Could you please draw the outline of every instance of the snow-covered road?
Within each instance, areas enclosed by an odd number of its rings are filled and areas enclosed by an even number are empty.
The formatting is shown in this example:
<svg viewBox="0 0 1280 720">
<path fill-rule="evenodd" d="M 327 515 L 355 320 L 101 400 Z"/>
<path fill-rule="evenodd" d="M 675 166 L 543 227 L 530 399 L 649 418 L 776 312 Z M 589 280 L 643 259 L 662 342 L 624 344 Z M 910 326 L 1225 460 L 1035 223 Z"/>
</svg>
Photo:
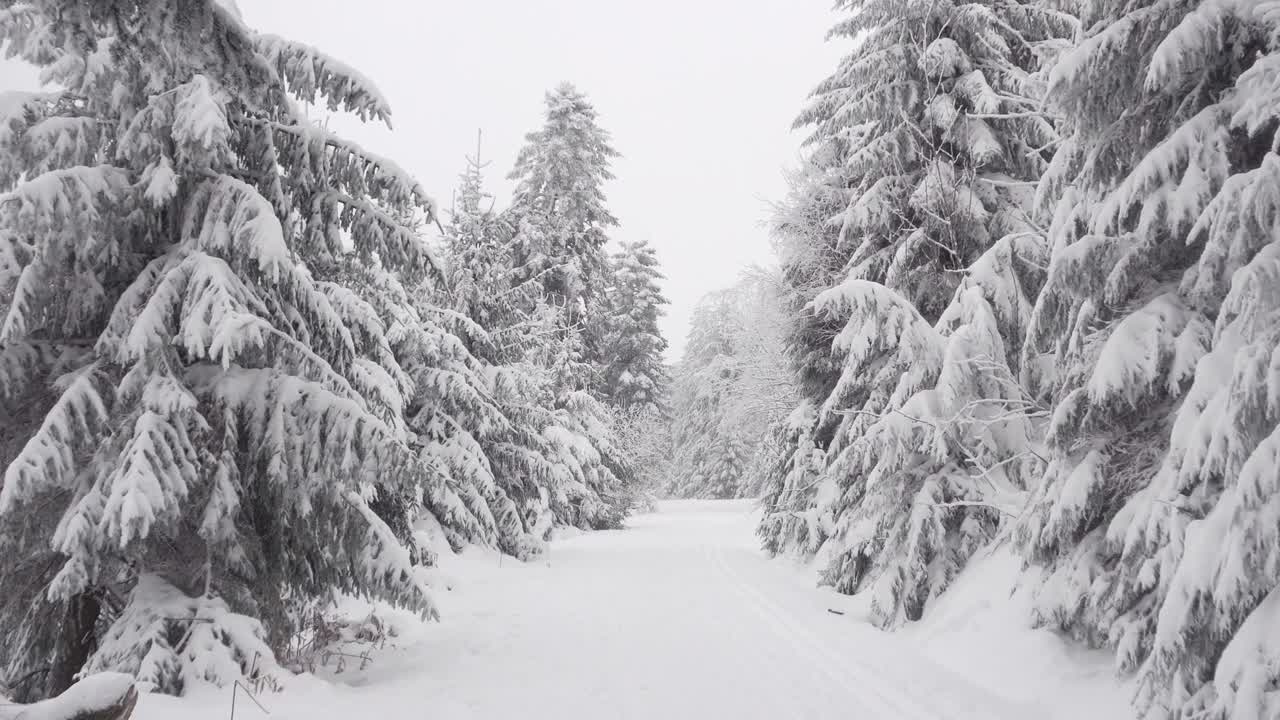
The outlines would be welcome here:
<svg viewBox="0 0 1280 720">
<path fill-rule="evenodd" d="M 629 718 L 649 720 L 695 718 L 847 718 L 859 720 L 1015 720 L 1044 717 L 1044 712 L 1000 698 L 942 667 L 905 636 L 875 631 L 857 616 L 856 601 L 815 588 L 794 566 L 766 559 L 757 548 L 749 502 L 684 502 L 664 504 L 661 512 L 634 518 L 628 530 L 586 534 L 555 541 L 545 562 L 523 565 L 479 551 L 451 561 L 452 590 L 440 592 L 445 619 L 405 638 L 403 647 L 383 651 L 366 672 L 350 670 L 326 683 L 313 678 L 298 678 L 285 693 L 264 698 L 274 718 L 476 719 L 543 718 L 559 720 Z M 171 700 L 144 702 L 143 720 L 168 716 Z M 242 706 L 237 717 L 252 717 Z"/>
<path fill-rule="evenodd" d="M 629 531 L 583 535 L 554 545 L 549 567 L 525 568 L 493 577 L 494 586 L 469 611 L 487 620 L 456 629 L 455 641 L 469 652 L 458 664 L 439 657 L 440 671 L 422 679 L 446 703 L 447 717 L 486 718 L 538 717 L 557 718 L 845 718 L 899 720 L 1026 718 L 904 648 L 896 639 L 827 611 L 836 596 L 803 586 L 785 566 L 767 561 L 757 549 L 747 503 L 668 503 L 662 513 L 635 518 Z M 477 685 L 467 679 L 487 674 L 491 682 Z"/>
</svg>

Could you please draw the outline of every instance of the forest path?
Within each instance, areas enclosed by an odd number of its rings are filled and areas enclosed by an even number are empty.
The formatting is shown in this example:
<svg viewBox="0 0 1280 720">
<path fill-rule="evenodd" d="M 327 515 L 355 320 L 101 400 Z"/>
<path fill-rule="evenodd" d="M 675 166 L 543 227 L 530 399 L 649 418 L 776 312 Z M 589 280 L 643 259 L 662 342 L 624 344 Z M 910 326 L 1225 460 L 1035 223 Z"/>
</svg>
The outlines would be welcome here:
<svg viewBox="0 0 1280 720">
<path fill-rule="evenodd" d="M 439 592 L 444 622 L 430 625 L 402 648 L 382 651 L 366 672 L 352 671 L 331 677 L 339 686 L 310 680 L 307 689 L 266 698 L 273 717 L 453 720 L 526 718 L 564 720 L 614 718 L 656 720 L 702 719 L 1009 720 L 1037 717 L 1029 708 L 1015 707 L 942 668 L 901 636 L 876 631 L 854 616 L 828 612 L 850 599 L 811 587 L 812 575 L 803 575 L 787 563 L 768 560 L 756 547 L 752 502 L 664 502 L 659 512 L 634 517 L 626 530 L 584 534 L 555 541 L 545 559 L 525 565 L 475 550 L 447 565 L 453 589 Z"/>
</svg>

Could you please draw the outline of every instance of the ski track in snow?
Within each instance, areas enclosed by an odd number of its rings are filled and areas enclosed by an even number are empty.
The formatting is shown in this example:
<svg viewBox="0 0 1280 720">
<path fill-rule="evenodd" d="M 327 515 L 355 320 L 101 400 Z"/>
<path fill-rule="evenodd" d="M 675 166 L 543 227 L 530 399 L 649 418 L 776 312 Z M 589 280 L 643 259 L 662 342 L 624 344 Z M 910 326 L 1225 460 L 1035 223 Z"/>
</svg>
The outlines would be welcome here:
<svg viewBox="0 0 1280 720">
<path fill-rule="evenodd" d="M 1031 707 L 1014 705 L 942 667 L 901 636 L 874 630 L 853 612 L 842 616 L 827 611 L 851 600 L 810 586 L 791 566 L 767 559 L 757 548 L 751 502 L 690 502 L 664 503 L 662 512 L 635 517 L 627 530 L 583 534 L 554 542 L 547 557 L 526 565 L 475 549 L 449 561 L 442 572 L 452 590 L 439 589 L 444 620 L 404 634 L 399 647 L 382 650 L 367 669 L 291 679 L 284 693 L 262 696 L 272 718 L 486 720 L 511 718 L 760 719 L 849 718 L 853 720 L 1020 720 L 1045 716 Z M 227 718 L 227 691 L 208 690 L 180 700 L 147 695 L 140 707 L 139 720 Z M 242 700 L 236 718 L 256 717 L 256 709 Z"/>
</svg>

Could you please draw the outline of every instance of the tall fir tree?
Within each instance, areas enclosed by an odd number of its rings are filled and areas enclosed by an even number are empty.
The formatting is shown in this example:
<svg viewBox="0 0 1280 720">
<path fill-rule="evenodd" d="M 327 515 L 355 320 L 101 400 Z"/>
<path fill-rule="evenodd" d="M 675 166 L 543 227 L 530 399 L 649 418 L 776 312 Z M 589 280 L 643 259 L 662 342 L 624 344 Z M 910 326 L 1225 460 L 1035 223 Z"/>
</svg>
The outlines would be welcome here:
<svg viewBox="0 0 1280 720">
<path fill-rule="evenodd" d="M 535 554 L 556 523 L 589 528 L 618 526 L 631 504 L 631 490 L 625 486 L 634 473 L 634 465 L 611 431 L 611 417 L 605 406 L 581 390 L 596 371 L 581 360 L 580 328 L 565 325 L 563 314 L 548 299 L 540 278 L 525 275 L 512 212 L 496 212 L 483 188 L 478 148 L 463 174 L 445 239 L 446 286 L 433 295 L 433 303 L 452 306 L 442 321 L 463 339 L 484 380 L 476 391 L 499 417 L 473 416 L 472 422 L 456 424 L 456 432 L 465 432 L 469 449 L 483 460 L 482 478 L 495 486 L 501 506 L 493 509 L 496 517 L 507 519 L 499 545 L 504 551 L 523 557 Z M 512 517 L 506 499 L 518 512 Z"/>
<path fill-rule="evenodd" d="M 544 127 L 527 135 L 509 178 L 516 183 L 509 213 L 516 231 L 514 262 L 519 282 L 535 281 L 543 287 L 545 301 L 560 313 L 564 339 L 576 339 L 576 353 L 587 376 L 574 378 L 576 387 L 599 390 L 609 306 L 603 292 L 610 286 L 607 249 L 608 231 L 619 224 L 607 207 L 603 185 L 614 177 L 609 166 L 618 153 L 611 145 L 609 135 L 597 122 L 597 112 L 587 97 L 567 82 L 547 94 Z"/>
<path fill-rule="evenodd" d="M 733 346 L 738 318 L 731 291 L 720 291 L 704 297 L 694 311 L 684 356 L 677 368 L 673 402 L 673 433 L 674 468 L 665 494 L 678 497 L 734 498 L 741 477 L 741 448 L 733 436 L 723 431 L 727 405 L 731 400 L 733 381 L 737 372 L 733 359 Z"/>
<path fill-rule="evenodd" d="M 10 589 L 0 602 L 0 622 L 16 631 L 0 648 L 0 661 L 14 678 L 46 662 L 51 668 L 37 694 L 58 692 L 81 667 L 131 669 L 172 693 L 189 680 L 229 681 L 292 632 L 301 610 L 338 592 L 369 594 L 431 615 L 435 612 L 420 566 L 429 552 L 412 544 L 410 498 L 429 480 L 413 459 L 402 414 L 410 384 L 372 307 L 344 283 L 350 270 L 364 266 L 419 279 L 435 271 L 434 261 L 413 223 L 434 217 L 435 207 L 419 185 L 393 164 L 305 121 L 296 102 L 318 103 L 371 120 L 390 122 L 387 101 L 362 77 L 312 48 L 248 30 L 229 6 L 208 0 L 0 3 L 0 35 L 9 53 L 41 67 L 52 91 L 24 96 L 0 123 L 0 185 L 0 379 L 5 435 L 0 506 L 0 584 Z M 207 653 L 196 659 L 184 643 L 196 643 Z"/>
<path fill-rule="evenodd" d="M 1035 307 L 1022 364 L 1028 386 L 1054 406 L 1047 434 L 1049 466 L 1017 533 L 1027 558 L 1045 570 L 1037 618 L 1095 644 L 1116 647 L 1120 669 L 1139 672 L 1137 708 L 1145 719 L 1271 717 L 1280 714 L 1280 648 L 1261 629 L 1276 624 L 1280 558 L 1276 439 L 1280 410 L 1277 400 L 1277 229 L 1280 225 L 1280 85 L 1280 7 L 1274 2 L 1107 2 L 1084 6 L 1081 42 L 1054 66 L 1048 90 L 1052 105 L 1064 118 L 1064 138 L 1040 191 L 1039 206 L 1051 222 L 1048 282 Z"/>
<path fill-rule="evenodd" d="M 818 522 L 816 499 L 828 444 L 840 417 L 826 417 L 819 425 L 817 410 L 835 387 L 840 377 L 840 360 L 832 351 L 832 340 L 840 330 L 839 321 L 816 311 L 814 301 L 820 293 L 842 282 L 848 251 L 840 242 L 841 233 L 838 219 L 847 204 L 845 160 L 849 144 L 844 138 L 816 132 L 807 140 L 808 151 L 799 169 L 790 174 L 788 196 L 776 206 L 770 228 L 781 269 L 781 298 L 790 317 L 783 332 L 786 363 L 795 380 L 800 403 L 777 429 L 778 453 L 772 466 L 765 468 L 762 520 L 757 532 L 770 553 L 794 552 L 806 557 L 817 551 L 825 537 L 825 523 Z"/>
<path fill-rule="evenodd" d="M 663 278 L 654 249 L 643 241 L 622 244 L 622 249 L 613 256 L 611 270 L 612 285 L 608 297 L 609 312 L 603 346 L 604 371 L 602 393 L 610 404 L 624 411 L 634 410 L 663 412 L 665 406 L 668 380 L 663 354 L 668 347 L 658 324 L 668 301 L 662 294 L 658 281 Z"/>
<path fill-rule="evenodd" d="M 565 487 L 542 500 L 554 521 L 590 527 L 606 527 L 619 525 L 633 501 L 635 472 L 611 430 L 608 408 L 601 403 L 608 313 L 606 293 L 611 283 L 607 251 L 608 230 L 618 224 L 607 208 L 603 187 L 612 177 L 610 162 L 617 156 L 588 99 L 568 83 L 547 94 L 544 127 L 527 135 L 510 178 L 516 182 L 511 205 L 503 215 L 514 231 L 510 247 L 510 285 L 520 298 L 533 297 L 513 336 L 524 339 L 520 363 L 538 396 L 527 399 L 533 413 L 552 413 L 544 418 L 554 429 L 543 429 L 538 437 L 565 466 L 549 468 Z"/>
<path fill-rule="evenodd" d="M 519 319 L 535 305 L 541 294 L 532 282 L 523 288 L 513 284 L 514 227 L 504 214 L 495 210 L 495 198 L 484 189 L 482 172 L 487 165 L 481 158 L 481 143 L 478 135 L 475 155 L 467 158 L 445 232 L 444 245 L 447 262 L 449 307 L 489 333 L 492 346 L 479 346 L 477 337 L 468 337 L 471 349 L 490 362 L 499 362 L 519 357 L 521 351 L 510 328 L 519 324 Z"/>
<path fill-rule="evenodd" d="M 1017 391 L 1001 331 L 1019 326 L 1036 288 L 1037 233 L 1028 216 L 1030 192 L 1045 165 L 1054 130 L 1035 104 L 1043 83 L 1037 74 L 1044 56 L 1058 50 L 1071 19 L 1045 7 L 1014 2 L 926 3 L 874 0 L 839 4 L 851 14 L 831 34 L 857 40 L 856 48 L 818 89 L 797 124 L 814 127 L 807 188 L 816 195 L 789 202 L 780 230 L 807 247 L 791 251 L 787 267 L 799 299 L 813 293 L 792 344 L 805 395 L 805 409 L 792 418 L 808 426 L 791 429 L 766 500 L 784 504 L 767 507 L 762 530 L 767 548 L 784 551 L 794 541 L 810 553 L 825 544 L 830 562 L 823 579 L 845 593 L 875 588 L 875 619 L 886 626 L 919 617 L 927 600 L 937 594 L 999 525 L 999 504 L 975 496 L 975 487 L 997 466 L 1007 484 L 1024 485 L 1024 454 L 1028 434 L 991 417 L 1033 409 Z M 840 231 L 834 238 L 805 214 L 828 205 L 832 179 L 844 184 L 847 201 L 835 219 Z M 829 290 L 803 288 L 839 266 L 844 279 Z"/>
</svg>

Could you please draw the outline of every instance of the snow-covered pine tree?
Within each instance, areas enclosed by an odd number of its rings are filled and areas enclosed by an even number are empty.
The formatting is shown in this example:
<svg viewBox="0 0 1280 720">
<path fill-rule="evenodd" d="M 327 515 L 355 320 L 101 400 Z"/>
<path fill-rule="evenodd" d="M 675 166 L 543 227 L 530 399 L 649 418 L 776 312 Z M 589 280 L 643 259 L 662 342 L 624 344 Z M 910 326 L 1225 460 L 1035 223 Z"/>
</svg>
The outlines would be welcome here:
<svg viewBox="0 0 1280 720">
<path fill-rule="evenodd" d="M 748 449 L 743 443 L 742 438 L 733 433 L 719 432 L 714 438 L 716 442 L 710 449 L 699 468 L 697 476 L 699 487 L 696 493 L 689 496 L 717 499 L 725 499 L 739 497 L 748 461 Z"/>
<path fill-rule="evenodd" d="M 532 536 L 533 515 L 519 499 L 539 496 L 538 489 L 551 483 L 550 469 L 539 450 L 540 428 L 528 426 L 532 418 L 524 405 L 535 402 L 537 383 L 528 383 L 511 363 L 520 362 L 534 339 L 529 315 L 539 302 L 541 288 L 531 283 L 513 287 L 511 260 L 513 229 L 493 207 L 493 198 L 484 190 L 479 145 L 461 177 L 443 242 L 444 284 L 424 284 L 413 291 L 412 321 L 396 324 L 410 341 L 404 350 L 420 387 L 435 400 L 422 399 L 410 412 L 410 424 L 426 441 L 423 458 L 443 469 L 452 487 L 434 498 L 424 498 L 455 547 L 468 542 L 495 543 L 502 552 L 524 559 L 542 552 L 541 539 Z"/>
<path fill-rule="evenodd" d="M 785 311 L 783 337 L 787 368 L 793 377 L 800 403 L 775 430 L 777 456 L 772 464 L 763 467 L 762 520 L 758 532 L 766 549 L 775 554 L 794 551 L 806 556 L 816 551 L 825 537 L 815 511 L 819 474 L 825 465 L 825 448 L 835 427 L 830 419 L 820 428 L 816 411 L 839 381 L 841 366 L 830 345 L 841 327 L 838 320 L 816 312 L 813 303 L 818 294 L 842 282 L 849 250 L 840 244 L 840 216 L 847 204 L 844 158 L 848 143 L 840 136 L 828 137 L 816 132 L 807 142 L 809 150 L 799 169 L 790 174 L 788 196 L 776 206 L 770 227 L 781 269 L 780 300 Z"/>
<path fill-rule="evenodd" d="M 658 497 L 663 493 L 672 476 L 673 457 L 672 425 L 669 408 L 660 409 L 653 406 L 634 405 L 628 409 L 612 409 L 613 431 L 617 445 L 635 472 L 635 478 L 632 494 L 634 498 L 633 510 L 650 511 L 655 510 Z"/>
<path fill-rule="evenodd" d="M 736 487 L 738 477 L 719 478 L 713 490 L 710 469 L 726 448 L 725 437 L 720 430 L 733 378 L 733 337 L 736 330 L 732 325 L 737 320 L 730 291 L 719 291 L 703 297 L 694 310 L 683 358 L 676 368 L 672 397 L 674 466 L 666 494 L 675 497 L 733 497 L 734 493 L 718 494 L 721 488 Z"/>
<path fill-rule="evenodd" d="M 8 52 L 40 67 L 53 90 L 4 105 L 13 111 L 0 122 L 0 184 L 0 373 L 5 433 L 0 510 L 0 582 L 6 589 L 0 622 L 18 631 L 0 650 L 10 677 L 51 663 L 42 692 L 58 692 L 87 661 L 101 670 L 105 658 L 91 655 L 96 628 L 107 628 L 115 664 L 129 668 L 163 648 L 178 661 L 192 657 L 170 642 L 192 640 L 179 619 L 126 631 L 117 626 L 174 592 L 225 599 L 223 607 L 263 619 L 255 631 L 210 635 L 221 656 L 201 655 L 199 679 L 225 683 L 248 670 L 256 647 L 229 646 L 256 635 L 277 648 L 298 621 L 297 609 L 338 592 L 368 593 L 428 614 L 435 613 L 396 497 L 411 494 L 421 472 L 408 450 L 402 411 L 406 389 L 381 326 L 341 280 L 343 267 L 356 263 L 414 277 L 429 272 L 433 261 L 411 221 L 434 215 L 434 205 L 418 184 L 392 163 L 306 122 L 295 102 L 319 103 L 370 120 L 389 121 L 388 103 L 364 77 L 309 47 L 250 31 L 228 5 L 210 0 L 68 3 L 0 1 L 0 35 Z M 160 689 L 176 693 L 189 672 L 166 672 Z M 131 591 L 130 612 L 116 616 L 117 600 Z"/>
<path fill-rule="evenodd" d="M 513 493 L 519 497 L 530 532 L 546 539 L 556 523 L 588 529 L 619 527 L 633 503 L 634 471 L 613 432 L 613 419 L 608 408 L 579 384 L 591 371 L 580 358 L 581 343 L 574 330 L 561 328 L 559 309 L 543 304 L 529 329 L 539 340 L 523 361 L 496 368 L 495 392 L 499 394 L 509 416 L 518 420 L 517 432 L 496 449 L 500 461 L 512 463 L 501 474 L 520 484 Z"/>
<path fill-rule="evenodd" d="M 521 558 L 537 553 L 541 544 L 529 537 L 515 503 L 498 482 L 484 444 L 490 437 L 511 431 L 511 423 L 493 394 L 490 368 L 470 352 L 464 337 L 473 339 L 484 348 L 492 345 L 484 329 L 435 302 L 435 298 L 448 292 L 448 283 L 430 283 L 407 290 L 394 275 L 376 267 L 349 267 L 343 279 L 360 303 L 368 304 L 366 325 L 383 325 L 386 344 L 383 352 L 405 392 L 399 400 L 398 422 L 404 424 L 422 476 L 399 501 L 407 511 L 405 521 L 429 531 L 439 526 L 455 551 L 466 544 L 490 544 Z"/>
<path fill-rule="evenodd" d="M 818 297 L 818 310 L 850 318 L 834 345 L 847 357 L 844 374 L 820 414 L 844 414 L 827 452 L 828 461 L 817 496 L 817 516 L 828 520 L 824 580 L 842 592 L 872 591 L 872 619 L 887 628 L 921 617 L 927 603 L 945 589 L 977 549 L 992 540 L 1004 517 L 1017 514 L 1025 488 L 1042 466 L 1032 445 L 1035 416 L 1041 414 L 1009 368 L 997 300 L 1017 284 L 1007 238 L 970 269 L 967 281 L 936 326 L 930 326 L 911 303 L 882 285 L 854 279 Z M 1023 295 L 1013 307 L 1029 315 L 1030 299 Z"/>
<path fill-rule="evenodd" d="M 773 462 L 761 468 L 765 474 L 760 502 L 764 512 L 757 532 L 766 551 L 774 555 L 793 554 L 803 558 L 813 557 L 825 540 L 830 523 L 819 523 L 817 493 L 826 465 L 826 451 L 817 446 L 816 427 L 817 409 L 807 397 L 780 423 L 773 429 L 776 444 Z"/>
<path fill-rule="evenodd" d="M 534 303 L 524 307 L 524 315 L 502 339 L 522 347 L 520 358 L 507 362 L 509 388 L 520 388 L 525 417 L 538 418 L 535 435 L 542 447 L 531 456 L 548 463 L 553 482 L 535 485 L 525 503 L 531 515 L 548 511 L 554 521 L 585 527 L 611 527 L 621 522 L 632 501 L 633 470 L 613 436 L 607 407 L 600 402 L 608 311 L 606 292 L 611 285 L 610 266 L 605 248 L 608 230 L 618 223 L 606 207 L 603 184 L 611 178 L 610 161 L 617 156 L 588 99 L 566 83 L 546 95 L 545 126 L 528 135 L 510 177 L 516 183 L 511 207 L 503 214 L 514 230 L 509 283 L 521 299 L 533 291 Z"/>
<path fill-rule="evenodd" d="M 1072 19 L 1045 7 L 1013 2 L 984 2 L 961 5 L 875 0 L 840 4 L 853 14 L 831 34 L 857 40 L 856 48 L 818 89 L 797 124 L 813 127 L 819 170 L 833 153 L 844 160 L 839 172 L 848 194 L 834 247 L 824 232 L 807 233 L 817 241 L 807 253 L 790 252 L 820 274 L 843 252 L 845 281 L 815 299 L 811 311 L 846 324 L 831 343 L 829 358 L 841 370 L 832 384 L 829 372 L 812 373 L 812 341 L 792 344 L 808 389 L 829 382 L 825 397 L 805 397 L 812 410 L 793 417 L 814 423 L 808 435 L 794 429 L 766 499 L 768 506 L 762 531 L 768 547 L 783 550 L 787 537 L 808 549 L 825 542 L 830 562 L 824 579 L 846 593 L 874 586 L 876 619 L 887 626 L 919 617 L 927 600 L 941 590 L 996 525 L 996 512 L 975 495 L 976 476 L 991 479 L 983 468 L 1023 460 L 1028 438 L 1024 423 L 999 418 L 1029 409 L 1005 363 L 1011 358 L 1001 334 L 1021 328 L 1035 288 L 1036 230 L 1028 219 L 1030 191 L 1045 165 L 1054 130 L 1036 106 L 1042 57 L 1058 49 Z M 792 212 L 822 205 L 823 193 L 791 203 Z M 825 327 L 820 319 L 799 323 L 811 336 Z M 804 222 L 780 226 L 784 236 L 804 229 Z M 816 459 L 825 464 L 816 478 L 810 478 Z M 966 270 L 988 265 L 982 278 Z M 818 174 L 815 191 L 829 187 Z"/>
<path fill-rule="evenodd" d="M 516 283 L 518 271 L 515 267 L 515 228 L 508 214 L 494 210 L 495 199 L 483 186 L 482 170 L 489 164 L 481 161 L 479 141 L 475 155 L 466 158 L 467 166 L 460 177 L 449 222 L 445 229 L 444 252 L 448 278 L 447 290 L 437 301 L 467 318 L 488 336 L 485 340 L 470 336 L 465 327 L 458 329 L 478 358 L 491 363 L 507 362 L 521 358 L 526 349 L 520 342 L 529 339 L 524 322 L 542 297 L 542 287 L 535 279 Z"/>
<path fill-rule="evenodd" d="M 654 249 L 645 241 L 625 243 L 613 257 L 610 275 L 613 283 L 608 295 L 608 322 L 602 350 L 604 363 L 601 393 L 611 410 L 617 444 L 635 475 L 629 479 L 637 504 L 652 507 L 658 493 L 671 476 L 670 371 L 663 355 L 668 346 L 658 324 L 668 301 L 662 294 L 658 281 L 663 278 Z"/>
<path fill-rule="evenodd" d="M 612 423 L 602 403 L 577 391 L 589 386 L 594 369 L 580 360 L 579 329 L 565 326 L 563 315 L 547 301 L 540 279 L 526 277 L 516 262 L 518 251 L 509 213 L 495 213 L 482 186 L 478 156 L 469 159 L 446 234 L 444 263 L 449 281 L 434 294 L 428 289 L 421 294 L 430 299 L 420 311 L 465 341 L 468 369 L 459 373 L 485 402 L 464 419 L 454 418 L 456 432 L 474 442 L 463 456 L 478 470 L 476 451 L 485 459 L 480 478 L 491 477 L 497 491 L 492 510 L 500 525 L 499 548 L 524 558 L 540 551 L 540 542 L 556 522 L 583 527 L 615 527 L 630 506 L 629 491 L 618 476 L 629 478 L 633 467 L 611 433 Z"/>
<path fill-rule="evenodd" d="M 674 466 L 667 494 L 686 497 L 728 498 L 752 495 L 758 491 L 761 481 L 748 473 L 773 465 L 767 453 L 777 447 L 766 441 L 774 425 L 782 420 L 795 402 L 794 384 L 779 362 L 783 358 L 781 311 L 777 294 L 777 273 L 757 270 L 729 289 L 708 294 L 695 309 L 685 354 L 676 372 L 673 395 Z"/>
<path fill-rule="evenodd" d="M 662 277 L 655 251 L 646 241 L 623 243 L 621 250 L 612 257 L 612 285 L 607 301 L 609 306 L 607 328 L 602 349 L 604 358 L 602 393 L 610 404 L 624 411 L 652 409 L 658 411 L 664 410 L 668 379 L 663 355 L 668 345 L 657 324 L 668 301 L 662 294 L 658 282 Z"/>
<path fill-rule="evenodd" d="M 846 274 L 851 278 L 881 282 L 912 302 L 927 321 L 934 322 L 952 300 L 964 270 L 1002 236 L 1028 231 L 1026 198 L 1045 167 L 1048 149 L 1056 138 L 1050 123 L 1037 106 L 1044 85 L 1038 73 L 1044 56 L 1057 50 L 1074 23 L 1071 18 L 1038 4 L 993 0 L 961 4 L 904 2 L 900 0 L 844 0 L 838 4 L 851 15 L 832 30 L 830 35 L 856 40 L 855 48 L 817 89 L 796 125 L 813 127 L 813 140 L 821 148 L 828 137 L 845 140 L 843 177 L 847 201 L 841 220 L 839 244 L 847 249 Z"/>
<path fill-rule="evenodd" d="M 798 384 L 788 362 L 787 341 L 792 319 L 785 299 L 787 291 L 780 271 L 774 268 L 751 267 L 734 289 L 739 317 L 734 343 L 735 376 L 725 414 L 726 429 L 739 438 L 748 455 L 737 488 L 737 497 L 761 497 L 770 472 L 784 446 L 778 443 L 781 427 L 799 399 Z"/>
<path fill-rule="evenodd" d="M 1116 647 L 1120 670 L 1140 672 L 1137 707 L 1145 719 L 1273 717 L 1280 713 L 1280 647 L 1273 641 L 1279 574 L 1275 433 L 1280 416 L 1276 392 L 1276 240 L 1280 217 L 1280 93 L 1280 6 L 1273 2 L 1229 2 L 1106 2 L 1085 7 L 1085 35 L 1052 69 L 1049 98 L 1064 118 L 1066 134 L 1041 189 L 1040 207 L 1052 219 L 1048 283 L 1035 308 L 1024 364 L 1030 386 L 1054 404 L 1048 435 L 1050 465 L 1018 534 L 1029 559 L 1046 570 L 1039 593 L 1039 619 L 1098 645 Z"/>
<path fill-rule="evenodd" d="M 516 231 L 514 264 L 518 282 L 534 280 L 542 286 L 547 303 L 560 311 L 564 328 L 578 327 L 581 358 L 596 375 L 591 378 L 591 389 L 599 388 L 608 307 L 604 293 L 610 285 L 608 256 L 605 247 L 609 230 L 618 223 L 607 207 L 603 185 L 614 177 L 609 166 L 618 153 L 611 145 L 609 134 L 598 125 L 596 108 L 573 85 L 566 83 L 547 93 L 544 126 L 528 135 L 509 178 L 516 183 L 509 213 Z"/>
</svg>

